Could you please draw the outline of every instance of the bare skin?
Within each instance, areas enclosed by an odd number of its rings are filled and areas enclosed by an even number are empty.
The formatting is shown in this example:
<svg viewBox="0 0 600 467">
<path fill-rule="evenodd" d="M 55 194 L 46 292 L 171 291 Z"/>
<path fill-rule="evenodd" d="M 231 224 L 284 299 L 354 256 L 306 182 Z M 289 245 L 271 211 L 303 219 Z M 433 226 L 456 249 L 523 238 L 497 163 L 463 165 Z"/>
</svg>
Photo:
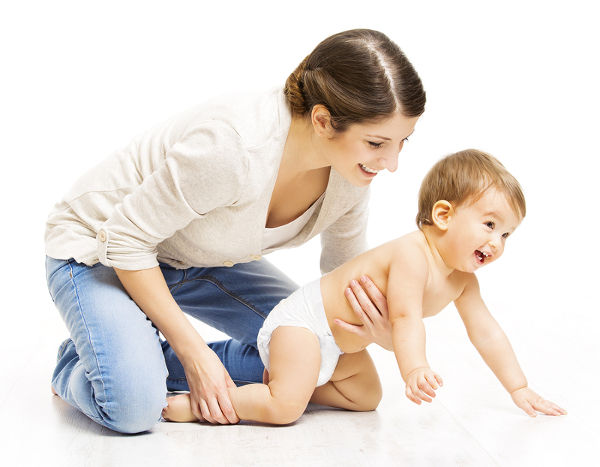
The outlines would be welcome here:
<svg viewBox="0 0 600 467">
<path fill-rule="evenodd" d="M 440 376 L 431 370 L 425 356 L 425 335 L 422 319 L 437 314 L 453 300 L 465 325 L 471 341 L 508 392 L 517 406 L 531 416 L 536 416 L 536 411 L 549 415 L 565 415 L 566 411 L 531 390 L 507 338 L 482 301 L 474 271 L 502 256 L 505 240 L 520 223 L 505 197 L 489 188 L 476 203 L 456 207 L 445 201 L 437 201 L 433 210 L 434 225 L 409 234 L 373 249 L 344 264 L 321 279 L 321 292 L 326 315 L 337 344 L 343 352 L 330 383 L 315 389 L 320 363 L 319 343 L 315 335 L 303 328 L 285 326 L 275 329 L 270 345 L 271 365 L 268 384 L 256 384 L 230 389 L 230 397 L 236 412 L 241 419 L 280 424 L 290 423 L 300 417 L 309 401 L 354 410 L 373 410 L 381 399 L 381 388 L 372 363 L 365 349 L 370 342 L 357 334 L 335 324 L 340 320 L 358 324 L 350 300 L 346 302 L 347 284 L 367 273 L 380 290 L 387 295 L 394 351 L 402 377 L 406 383 L 406 396 L 415 403 L 430 402 L 443 382 Z M 193 421 L 186 396 L 170 399 L 164 414 L 166 419 L 176 421 Z M 491 221 L 490 212 L 495 216 Z"/>
</svg>

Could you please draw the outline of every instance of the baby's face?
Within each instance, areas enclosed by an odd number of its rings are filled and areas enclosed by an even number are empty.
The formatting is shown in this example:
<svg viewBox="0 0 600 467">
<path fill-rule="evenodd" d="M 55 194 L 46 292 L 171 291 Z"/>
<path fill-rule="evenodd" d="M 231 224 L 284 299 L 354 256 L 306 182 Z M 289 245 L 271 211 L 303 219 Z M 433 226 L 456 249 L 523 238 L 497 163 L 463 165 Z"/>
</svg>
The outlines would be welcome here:
<svg viewBox="0 0 600 467">
<path fill-rule="evenodd" d="M 448 225 L 446 239 L 450 247 L 448 250 L 452 257 L 449 262 L 456 269 L 466 272 L 473 272 L 481 267 L 494 261 L 500 257 L 504 251 L 506 240 L 515 230 L 521 222 L 521 218 L 515 213 L 505 195 L 494 188 L 488 188 L 475 203 L 464 203 L 456 207 Z"/>
</svg>

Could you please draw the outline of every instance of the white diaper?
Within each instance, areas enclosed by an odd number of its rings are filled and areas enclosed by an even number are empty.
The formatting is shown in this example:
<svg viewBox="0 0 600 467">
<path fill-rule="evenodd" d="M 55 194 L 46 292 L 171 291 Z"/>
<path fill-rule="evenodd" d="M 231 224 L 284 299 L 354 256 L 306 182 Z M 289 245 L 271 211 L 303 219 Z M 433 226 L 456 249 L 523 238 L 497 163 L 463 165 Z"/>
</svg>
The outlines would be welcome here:
<svg viewBox="0 0 600 467">
<path fill-rule="evenodd" d="M 317 386 L 321 386 L 329 381 L 337 365 L 339 356 L 343 353 L 336 344 L 328 324 L 322 301 L 319 279 L 297 290 L 287 298 L 282 300 L 269 314 L 257 336 L 257 343 L 260 356 L 265 367 L 269 370 L 269 346 L 272 333 L 278 326 L 294 326 L 306 328 L 313 332 L 319 339 L 321 356 L 321 363 Z"/>
</svg>

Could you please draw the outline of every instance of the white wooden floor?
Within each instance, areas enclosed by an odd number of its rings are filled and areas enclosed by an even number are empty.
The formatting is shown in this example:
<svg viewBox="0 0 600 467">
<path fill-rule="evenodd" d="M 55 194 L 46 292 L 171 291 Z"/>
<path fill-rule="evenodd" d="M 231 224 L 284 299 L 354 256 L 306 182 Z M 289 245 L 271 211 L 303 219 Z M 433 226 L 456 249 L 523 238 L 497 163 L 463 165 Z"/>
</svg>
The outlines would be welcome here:
<svg viewBox="0 0 600 467">
<path fill-rule="evenodd" d="M 123 436 L 100 427 L 50 393 L 49 382 L 57 348 L 66 331 L 48 299 L 35 324 L 26 316 L 12 323 L 13 330 L 2 343 L 0 402 L 3 423 L 0 432 L 2 466 L 73 466 L 244 465 L 308 465 L 507 466 L 533 466 L 594 465 L 600 433 L 600 409 L 596 371 L 599 366 L 597 332 L 592 326 L 580 326 L 577 320 L 558 318 L 559 314 L 548 313 L 548 322 L 532 330 L 532 318 L 514 315 L 504 317 L 503 324 L 512 341 L 534 389 L 569 410 L 569 416 L 558 418 L 542 416 L 532 419 L 517 409 L 467 341 L 461 324 L 454 311 L 449 309 L 427 323 L 429 358 L 431 365 L 445 378 L 445 384 L 434 404 L 418 407 L 405 398 L 393 355 L 377 348 L 371 348 L 384 384 L 384 398 L 377 412 L 360 414 L 313 407 L 294 425 L 282 427 L 248 425 L 226 426 L 162 423 L 145 435 Z"/>
</svg>

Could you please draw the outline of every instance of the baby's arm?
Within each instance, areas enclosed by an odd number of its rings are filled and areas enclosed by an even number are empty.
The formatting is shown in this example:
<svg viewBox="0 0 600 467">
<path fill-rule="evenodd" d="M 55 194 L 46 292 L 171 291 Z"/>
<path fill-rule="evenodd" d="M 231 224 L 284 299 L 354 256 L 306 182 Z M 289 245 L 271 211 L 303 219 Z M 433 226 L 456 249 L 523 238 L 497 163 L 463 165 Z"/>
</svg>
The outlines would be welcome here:
<svg viewBox="0 0 600 467">
<path fill-rule="evenodd" d="M 407 247 L 397 249 L 391 262 L 388 280 L 388 301 L 390 321 L 392 325 L 392 334 L 393 348 L 401 374 L 406 384 L 406 395 L 409 399 L 418 404 L 422 401 L 431 402 L 437 388 L 443 384 L 441 377 L 433 372 L 430 368 L 426 358 L 425 331 L 422 319 L 422 310 L 423 296 L 428 274 L 428 265 L 422 253 L 412 248 Z"/>
<path fill-rule="evenodd" d="M 536 416 L 536 410 L 549 415 L 559 415 L 567 413 L 555 404 L 542 398 L 529 388 L 527 380 L 520 366 L 510 343 L 504 332 L 488 310 L 481 297 L 478 282 L 474 274 L 470 274 L 463 292 L 455 302 L 458 311 L 465 325 L 469 338 L 484 360 L 504 387 L 511 395 L 515 404 L 531 416 Z"/>
</svg>

